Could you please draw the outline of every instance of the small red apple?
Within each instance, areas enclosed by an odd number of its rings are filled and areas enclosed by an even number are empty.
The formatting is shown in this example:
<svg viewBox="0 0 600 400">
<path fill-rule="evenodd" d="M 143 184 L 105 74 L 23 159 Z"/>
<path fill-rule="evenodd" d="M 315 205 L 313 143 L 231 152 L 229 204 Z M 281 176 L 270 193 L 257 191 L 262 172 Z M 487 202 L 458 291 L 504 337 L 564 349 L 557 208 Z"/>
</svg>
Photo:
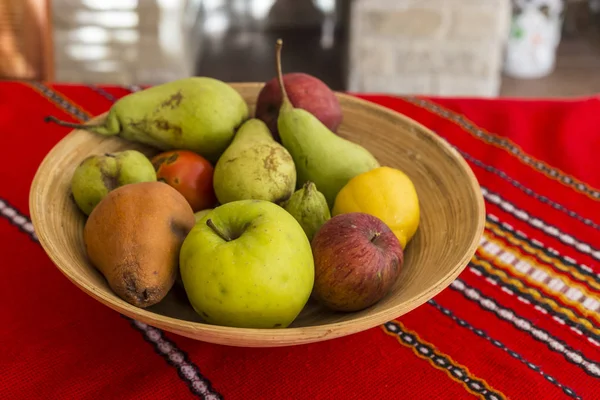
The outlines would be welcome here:
<svg viewBox="0 0 600 400">
<path fill-rule="evenodd" d="M 303 109 L 311 113 L 333 132 L 336 133 L 343 117 L 341 108 L 338 99 L 328 86 L 321 80 L 311 75 L 304 73 L 288 73 L 283 75 L 284 85 L 289 98 L 294 107 Z M 282 100 L 282 93 L 276 76 L 266 83 L 258 95 L 255 116 L 267 124 L 275 139 L 279 142 L 279 136 L 277 126 L 277 120 Z"/>
<path fill-rule="evenodd" d="M 400 242 L 388 226 L 377 217 L 364 213 L 355 212 L 337 215 L 326 222 L 315 235 L 312 241 L 312 247 L 315 266 L 315 279 L 312 296 L 319 302 L 332 310 L 349 312 L 362 310 L 380 301 L 389 291 L 399 276 L 404 260 L 404 255 Z"/>
</svg>

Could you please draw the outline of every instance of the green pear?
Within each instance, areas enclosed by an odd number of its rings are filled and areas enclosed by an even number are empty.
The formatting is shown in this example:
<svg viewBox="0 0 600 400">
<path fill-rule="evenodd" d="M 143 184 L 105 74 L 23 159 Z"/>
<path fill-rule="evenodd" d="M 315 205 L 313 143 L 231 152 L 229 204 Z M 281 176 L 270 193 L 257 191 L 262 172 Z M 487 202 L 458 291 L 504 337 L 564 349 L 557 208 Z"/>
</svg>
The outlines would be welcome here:
<svg viewBox="0 0 600 400">
<path fill-rule="evenodd" d="M 89 215 L 99 202 L 111 191 L 121 186 L 132 183 L 157 181 L 156 173 L 150 160 L 141 152 L 134 150 L 125 150 L 127 151 L 88 156 L 75 170 L 71 180 L 71 191 L 77 205 L 84 214 Z"/>
<path fill-rule="evenodd" d="M 289 99 L 283 82 L 281 66 L 281 52 L 282 42 L 280 38 L 277 42 L 276 64 L 279 83 L 282 92 L 283 98 L 277 123 L 281 142 L 291 155 L 294 161 L 297 171 L 297 183 L 298 187 L 309 181 L 313 181 L 326 198 L 329 208 L 332 208 L 337 194 L 350 179 L 360 174 L 380 166 L 378 160 L 365 148 L 335 134 L 330 130 L 317 118 L 306 110 L 294 107 Z"/>
<path fill-rule="evenodd" d="M 228 84 L 219 80 L 207 77 L 188 77 L 148 88 L 125 96 L 116 101 L 110 109 L 106 118 L 98 124 L 76 124 L 60 121 L 54 117 L 47 117 L 47 121 L 52 121 L 61 125 L 77 129 L 84 129 L 101 135 L 112 136 L 116 135 L 126 140 L 148 145 L 161 150 L 184 149 L 194 151 L 214 163 L 230 143 L 238 126 L 248 118 L 249 112 L 248 106 L 240 94 Z"/>
<path fill-rule="evenodd" d="M 206 322 L 217 325 L 250 328 L 286 328 L 294 321 L 308 301 L 314 284 L 314 262 L 310 244 L 302 228 L 296 220 L 279 205 L 263 200 L 241 200 L 228 203 L 215 208 L 198 221 L 186 237 L 180 251 L 180 271 L 185 291 L 193 308 Z"/>
<path fill-rule="evenodd" d="M 287 150 L 279 143 L 275 141 L 267 125 L 261 120 L 254 118 L 245 122 L 238 130 L 231 144 L 222 155 L 215 166 L 213 178 L 213 185 L 217 199 L 222 204 L 238 200 L 250 199 L 263 200 L 279 203 L 288 199 L 294 191 L 296 186 L 296 170 L 293 159 Z"/>
<path fill-rule="evenodd" d="M 313 182 L 307 181 L 302 188 L 296 191 L 287 201 L 281 205 L 287 211 L 300 223 L 310 242 L 315 234 L 325 222 L 331 218 L 330 211 L 326 200 L 323 194 L 317 190 L 316 186 Z"/>
</svg>

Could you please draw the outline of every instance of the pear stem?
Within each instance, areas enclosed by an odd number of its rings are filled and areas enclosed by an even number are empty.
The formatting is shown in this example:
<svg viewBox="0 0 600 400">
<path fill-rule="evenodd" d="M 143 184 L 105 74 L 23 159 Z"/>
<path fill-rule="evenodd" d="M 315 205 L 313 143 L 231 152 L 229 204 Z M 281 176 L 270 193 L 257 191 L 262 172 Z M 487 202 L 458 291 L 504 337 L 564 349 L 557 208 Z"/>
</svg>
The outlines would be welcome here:
<svg viewBox="0 0 600 400">
<path fill-rule="evenodd" d="M 207 226 L 208 226 L 220 237 L 224 240 L 228 242 L 232 240 L 231 238 L 218 229 L 211 219 L 208 219 L 206 222 Z"/>
<path fill-rule="evenodd" d="M 315 186 L 313 182 L 309 181 L 306 181 L 303 186 L 304 191 L 303 193 L 303 197 L 308 197 L 311 193 L 313 189 L 314 185 Z"/>
<path fill-rule="evenodd" d="M 286 107 L 292 107 L 291 101 L 290 101 L 284 84 L 283 77 L 281 62 L 281 53 L 283 44 L 282 39 L 278 39 L 276 43 L 276 68 L 279 85 L 281 89 L 282 93 L 282 105 Z"/>
<path fill-rule="evenodd" d="M 79 124 L 62 121 L 53 116 L 47 116 L 44 120 L 46 123 L 53 122 L 61 126 L 77 129 L 86 129 L 93 128 L 102 127 L 105 125 L 103 124 Z"/>
</svg>

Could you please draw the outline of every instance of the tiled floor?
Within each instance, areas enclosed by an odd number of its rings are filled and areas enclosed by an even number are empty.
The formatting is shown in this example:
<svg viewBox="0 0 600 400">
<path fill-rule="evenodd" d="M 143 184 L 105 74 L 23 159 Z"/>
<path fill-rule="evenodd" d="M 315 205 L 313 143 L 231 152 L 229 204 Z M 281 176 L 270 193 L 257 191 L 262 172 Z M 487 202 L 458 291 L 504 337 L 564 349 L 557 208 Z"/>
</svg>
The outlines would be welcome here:
<svg viewBox="0 0 600 400">
<path fill-rule="evenodd" d="M 211 76 L 228 81 L 265 81 L 274 75 L 274 45 L 276 37 L 283 37 L 288 50 L 282 66 L 287 72 L 302 71 L 318 76 L 336 90 L 345 90 L 347 36 L 343 27 L 324 36 L 320 25 L 314 24 L 305 28 L 287 29 L 265 28 L 265 21 L 270 21 L 268 11 L 274 0 L 206 0 L 188 1 L 189 9 L 183 9 L 184 0 L 53 0 L 56 50 L 57 80 L 65 82 L 85 82 L 131 84 L 154 84 L 194 74 Z M 549 77 L 533 80 L 502 79 L 501 97 L 557 97 L 586 95 L 600 93 L 600 23 L 573 36 L 564 37 L 559 50 L 556 71 Z M 323 10 L 328 10 L 334 1 L 316 1 Z M 204 14 L 197 14 L 201 3 L 208 7 Z"/>
</svg>

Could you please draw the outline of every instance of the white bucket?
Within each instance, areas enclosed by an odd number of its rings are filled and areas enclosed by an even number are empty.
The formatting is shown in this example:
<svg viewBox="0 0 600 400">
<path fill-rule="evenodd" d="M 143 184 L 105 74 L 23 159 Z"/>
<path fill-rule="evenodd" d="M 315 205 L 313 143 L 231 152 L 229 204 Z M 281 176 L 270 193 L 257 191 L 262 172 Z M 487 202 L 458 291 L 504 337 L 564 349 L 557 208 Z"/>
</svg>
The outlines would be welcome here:
<svg viewBox="0 0 600 400">
<path fill-rule="evenodd" d="M 507 75 L 517 78 L 537 78 L 545 76 L 553 72 L 555 65 L 557 48 L 561 38 L 562 18 L 564 6 L 564 0 L 513 0 L 513 14 L 511 30 L 507 44 L 504 65 L 504 71 Z"/>
</svg>

